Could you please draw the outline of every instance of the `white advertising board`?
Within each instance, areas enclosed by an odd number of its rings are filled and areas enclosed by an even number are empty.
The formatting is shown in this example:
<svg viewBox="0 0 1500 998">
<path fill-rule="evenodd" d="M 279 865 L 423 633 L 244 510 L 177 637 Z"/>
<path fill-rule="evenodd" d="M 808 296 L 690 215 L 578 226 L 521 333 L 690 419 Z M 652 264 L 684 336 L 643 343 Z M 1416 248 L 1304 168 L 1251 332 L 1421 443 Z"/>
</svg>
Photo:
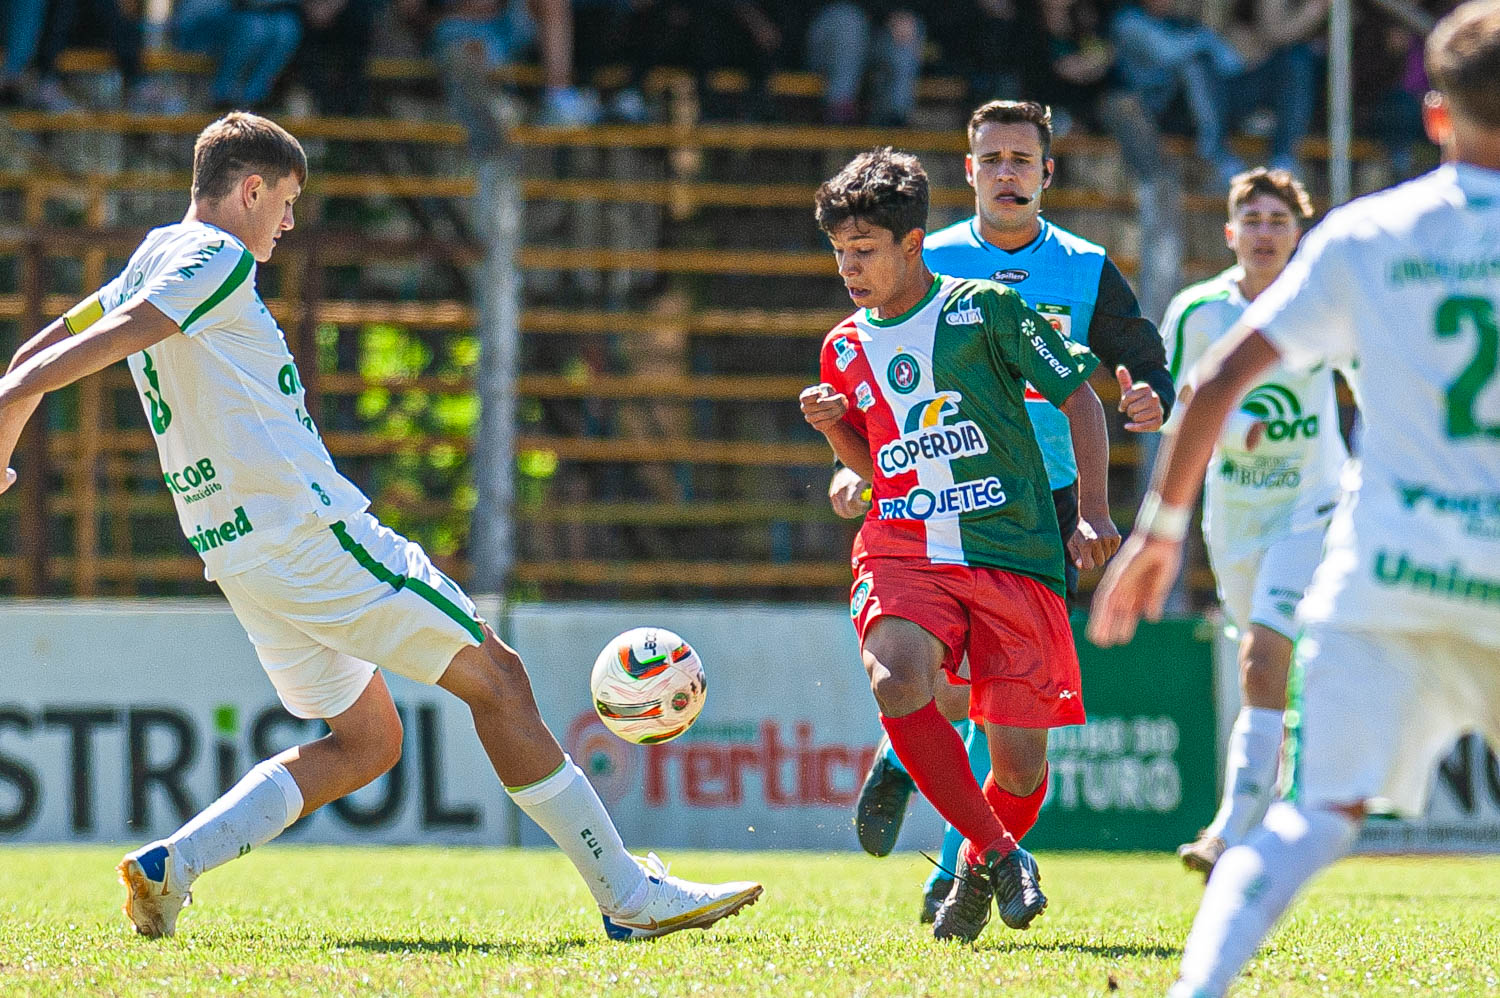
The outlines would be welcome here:
<svg viewBox="0 0 1500 998">
<path fill-rule="evenodd" d="M 565 747 L 588 772 L 631 846 L 856 849 L 851 820 L 853 799 L 880 732 L 847 617 L 840 608 L 539 607 L 518 608 L 505 620 L 490 612 L 526 660 L 543 713 Z M 52 601 L 0 603 L 0 633 L 6 636 L 0 704 L 0 842 L 142 842 L 166 834 L 217 796 L 257 760 L 325 732 L 321 723 L 294 720 L 280 706 L 238 621 L 220 600 L 164 602 Z M 288 841 L 542 845 L 545 837 L 505 798 L 481 750 L 466 708 L 444 691 L 385 675 L 405 720 L 404 754 L 396 770 L 349 798 L 314 814 L 287 832 Z M 648 748 L 629 745 L 605 731 L 592 711 L 587 673 L 608 637 L 642 623 L 657 623 L 687 634 L 707 662 L 710 687 L 707 708 L 694 729 L 674 743 Z M 902 848 L 934 848 L 942 825 L 924 802 L 909 816 Z"/>
<path fill-rule="evenodd" d="M 299 721 L 283 711 L 244 632 L 223 601 L 186 602 L 0 602 L 0 675 L 0 841 L 141 843 L 168 833 L 211 801 L 259 759 L 327 732 L 321 722 Z M 396 768 L 369 787 L 301 821 L 286 833 L 288 841 L 503 843 L 513 835 L 512 806 L 495 780 L 477 741 L 467 709 L 445 691 L 386 676 L 404 719 L 404 753 Z"/>
</svg>

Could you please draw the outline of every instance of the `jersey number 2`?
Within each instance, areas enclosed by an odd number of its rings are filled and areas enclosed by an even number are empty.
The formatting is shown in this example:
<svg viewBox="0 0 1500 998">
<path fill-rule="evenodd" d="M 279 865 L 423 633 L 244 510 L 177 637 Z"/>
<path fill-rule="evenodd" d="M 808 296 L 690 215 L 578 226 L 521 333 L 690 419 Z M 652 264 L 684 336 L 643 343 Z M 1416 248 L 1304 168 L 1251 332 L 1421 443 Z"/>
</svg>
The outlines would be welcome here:
<svg viewBox="0 0 1500 998">
<path fill-rule="evenodd" d="M 1493 302 L 1486 298 L 1461 296 L 1444 299 L 1438 307 L 1435 319 L 1436 334 L 1440 339 L 1457 336 L 1469 319 L 1477 333 L 1477 348 L 1470 362 L 1447 389 L 1447 432 L 1451 438 L 1459 439 L 1483 434 L 1493 438 L 1500 438 L 1500 424 L 1479 424 L 1476 415 L 1476 399 L 1495 375 L 1500 354 L 1500 328 L 1497 324 Z"/>
</svg>

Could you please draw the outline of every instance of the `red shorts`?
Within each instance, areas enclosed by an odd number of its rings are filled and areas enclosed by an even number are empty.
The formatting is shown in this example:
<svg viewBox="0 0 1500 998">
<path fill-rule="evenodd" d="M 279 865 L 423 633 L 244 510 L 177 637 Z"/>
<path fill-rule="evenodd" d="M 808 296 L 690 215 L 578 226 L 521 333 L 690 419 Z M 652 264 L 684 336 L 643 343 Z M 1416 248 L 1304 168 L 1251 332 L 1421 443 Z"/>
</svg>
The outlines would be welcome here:
<svg viewBox="0 0 1500 998">
<path fill-rule="evenodd" d="M 971 683 L 970 716 L 977 720 L 1014 727 L 1048 728 L 1085 723 L 1079 664 L 1063 597 L 1036 580 L 1000 569 L 939 564 L 908 558 L 873 557 L 858 561 L 849 610 L 862 644 L 876 618 L 887 615 L 909 620 L 934 635 L 947 649 L 943 664 L 951 683 Z M 970 663 L 967 681 L 957 673 L 966 654 Z"/>
</svg>

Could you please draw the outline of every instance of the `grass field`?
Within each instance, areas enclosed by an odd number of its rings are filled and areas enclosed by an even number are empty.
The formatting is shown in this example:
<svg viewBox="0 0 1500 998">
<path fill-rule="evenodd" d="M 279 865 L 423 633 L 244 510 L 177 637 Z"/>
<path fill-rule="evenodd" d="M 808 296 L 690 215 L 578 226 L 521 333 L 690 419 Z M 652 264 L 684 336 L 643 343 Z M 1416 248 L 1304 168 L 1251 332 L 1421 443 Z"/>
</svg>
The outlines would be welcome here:
<svg viewBox="0 0 1500 998">
<path fill-rule="evenodd" d="M 1052 907 L 1028 933 L 1011 932 L 995 919 L 975 947 L 938 943 L 914 920 L 926 861 L 919 857 L 766 853 L 674 853 L 672 871 L 698 879 L 757 878 L 767 886 L 759 904 L 709 930 L 627 945 L 608 942 L 580 879 L 554 851 L 272 847 L 202 878 L 173 940 L 147 941 L 130 935 L 112 870 L 120 851 L 101 848 L 6 848 L 0 856 L 0 995 L 688 995 L 865 996 L 989 994 L 1011 996 L 1160 995 L 1171 980 L 1199 894 L 1198 882 L 1161 855 L 1043 854 L 1039 859 Z M 1320 879 L 1250 967 L 1237 995 L 1500 995 L 1500 859 L 1346 860 Z"/>
</svg>

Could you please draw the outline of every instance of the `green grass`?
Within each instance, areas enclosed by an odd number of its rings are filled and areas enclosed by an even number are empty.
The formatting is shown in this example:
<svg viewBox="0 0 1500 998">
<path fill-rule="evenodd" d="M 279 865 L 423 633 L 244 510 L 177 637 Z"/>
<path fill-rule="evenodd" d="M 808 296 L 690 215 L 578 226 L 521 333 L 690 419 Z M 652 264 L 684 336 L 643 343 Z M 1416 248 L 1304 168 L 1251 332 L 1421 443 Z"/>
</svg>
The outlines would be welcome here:
<svg viewBox="0 0 1500 998">
<path fill-rule="evenodd" d="M 1201 888 L 1167 855 L 1044 854 L 1039 857 L 1052 908 L 1029 932 L 1011 932 L 995 919 L 975 947 L 937 943 L 914 921 L 926 862 L 919 857 L 766 853 L 674 853 L 674 872 L 698 879 L 759 878 L 767 887 L 761 902 L 720 926 L 629 946 L 608 942 L 581 881 L 554 851 L 269 847 L 203 877 L 172 941 L 134 938 L 119 911 L 122 895 L 112 872 L 120 852 L 105 847 L 0 849 L 0 994 L 73 995 L 775 995 L 780 996 L 1053 995 L 1161 995 L 1173 975 Z M 1347 860 L 1319 879 L 1250 967 L 1237 995 L 1500 995 L 1500 859 L 1473 859 Z"/>
</svg>

